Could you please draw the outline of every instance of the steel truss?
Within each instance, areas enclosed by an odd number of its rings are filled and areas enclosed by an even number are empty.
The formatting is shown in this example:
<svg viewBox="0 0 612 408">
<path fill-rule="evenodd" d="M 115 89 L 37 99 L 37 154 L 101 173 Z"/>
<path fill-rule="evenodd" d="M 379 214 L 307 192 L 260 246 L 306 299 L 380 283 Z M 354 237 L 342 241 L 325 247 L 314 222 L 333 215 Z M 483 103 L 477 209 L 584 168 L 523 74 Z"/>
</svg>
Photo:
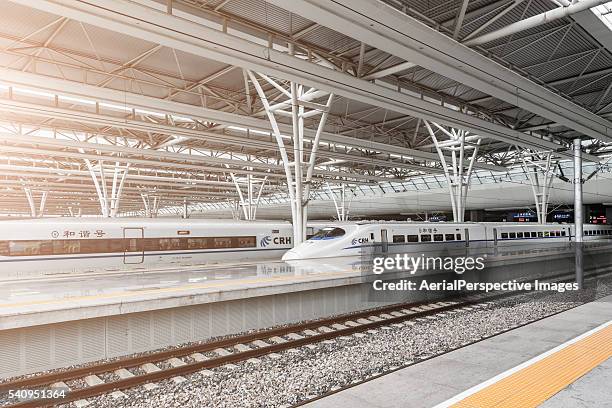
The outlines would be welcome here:
<svg viewBox="0 0 612 408">
<path fill-rule="evenodd" d="M 524 152 L 521 158 L 522 160 L 524 172 L 528 176 L 532 190 L 538 219 L 538 223 L 542 224 L 546 223 L 548 211 L 549 200 L 553 182 L 557 175 L 556 173 L 559 161 L 552 159 L 553 155 L 549 152 L 542 155 L 535 154 L 532 152 Z"/>
<path fill-rule="evenodd" d="M 424 121 L 426 127 L 438 153 L 442 164 L 449 191 L 453 215 L 454 222 L 464 222 L 465 216 L 465 205 L 470 185 L 470 179 L 480 146 L 482 137 L 474 135 L 469 135 L 466 131 L 454 129 L 447 130 L 442 126 L 436 123 L 431 122 L 442 134 L 449 138 L 447 141 L 439 141 L 435 132 L 428 121 Z M 467 169 L 465 157 L 467 149 L 472 151 L 467 160 Z M 450 152 L 450 163 L 444 153 L 445 150 Z"/>
<path fill-rule="evenodd" d="M 319 143 L 331 106 L 334 97 L 334 93 L 328 93 L 325 105 L 311 102 L 314 95 L 321 96 L 321 92 L 313 88 L 309 88 L 291 81 L 285 86 L 264 74 L 246 71 L 262 102 L 274 134 L 283 163 L 291 205 L 294 245 L 301 243 L 306 237 L 307 207 L 310 198 L 310 194 Z M 276 115 L 289 116 L 292 124 L 293 166 L 289 160 L 286 147 L 278 125 Z M 316 129 L 314 138 L 311 144 L 308 160 L 306 162 L 304 135 L 304 119 L 316 117 L 320 116 Z M 259 81 L 258 77 L 266 81 L 282 92 L 287 99 L 275 105 L 271 105 Z M 308 163 L 305 176 L 303 172 L 303 163 Z M 291 106 L 291 112 L 284 110 L 286 106 Z"/>
</svg>

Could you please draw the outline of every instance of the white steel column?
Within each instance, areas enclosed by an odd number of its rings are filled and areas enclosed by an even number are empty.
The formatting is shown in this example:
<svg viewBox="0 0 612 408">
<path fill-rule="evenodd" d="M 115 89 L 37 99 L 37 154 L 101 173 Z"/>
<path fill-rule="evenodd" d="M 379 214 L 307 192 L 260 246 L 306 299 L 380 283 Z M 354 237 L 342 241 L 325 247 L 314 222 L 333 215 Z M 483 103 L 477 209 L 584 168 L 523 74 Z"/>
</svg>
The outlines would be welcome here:
<svg viewBox="0 0 612 408">
<path fill-rule="evenodd" d="M 43 191 L 42 194 L 39 209 L 38 216 L 41 217 L 43 216 L 45 208 L 47 196 L 48 196 L 48 191 Z"/>
<path fill-rule="evenodd" d="M 582 182 L 583 184 L 582 174 L 581 140 L 582 139 L 577 138 L 573 140 L 574 154 L 574 212 L 575 234 L 575 241 L 581 243 L 583 240 L 583 227 L 584 221 L 583 204 Z"/>
<path fill-rule="evenodd" d="M 111 217 L 116 217 L 118 213 L 120 206 L 120 202 L 121 196 L 126 178 L 129 171 L 130 163 L 127 163 L 125 167 L 121 168 L 120 164 L 117 162 L 115 166 L 113 178 L 113 182 L 111 191 L 109 215 Z"/>
<path fill-rule="evenodd" d="M 113 177 L 110 194 L 109 195 L 104 169 L 104 163 L 102 160 L 98 161 L 98 175 L 96 169 L 89 159 L 83 159 L 89 171 L 91 177 L 94 184 L 100 205 L 102 217 L 116 217 L 118 213 L 121 196 L 126 177 L 129 171 L 129 162 L 123 169 L 117 161 L 114 168 Z M 83 153 L 83 149 L 78 149 Z"/>
<path fill-rule="evenodd" d="M 89 159 L 83 159 L 89 171 L 96 190 L 96 191 L 100 205 L 102 217 L 109 217 L 107 202 L 106 198 L 105 193 L 106 188 L 102 189 L 100 185 L 104 183 L 104 180 L 98 182 L 98 177 L 92 164 Z M 99 164 L 100 168 L 102 168 L 104 162 L 100 161 Z M 83 152 L 81 148 L 81 152 Z"/>
<path fill-rule="evenodd" d="M 35 218 L 38 217 L 42 217 L 44 213 L 46 201 L 48 195 L 48 191 L 41 191 L 41 199 L 38 208 L 36 205 L 36 200 L 33 191 L 29 188 L 24 185 L 23 188 L 29 205 L 31 217 Z"/>
<path fill-rule="evenodd" d="M 542 224 L 546 223 L 550 195 L 552 184 L 556 175 L 556 166 L 558 161 L 552 162 L 552 153 L 547 153 L 544 164 L 531 158 L 522 157 L 523 164 L 523 168 L 529 179 L 534 199 L 538 219 L 538 223 Z"/>
<path fill-rule="evenodd" d="M 287 89 L 266 75 L 259 73 L 257 75 L 282 93 L 287 99 L 271 106 L 255 73 L 247 70 L 247 73 L 261 100 L 269 120 L 278 145 L 286 176 L 289 199 L 291 204 L 294 245 L 303 242 L 306 236 L 307 208 L 310 192 L 310 185 L 316 160 L 316 155 L 320 139 L 334 95 L 330 93 L 325 105 L 311 101 L 328 94 L 311 88 L 307 90 L 304 86 L 295 82 L 290 82 Z M 303 166 L 305 162 L 304 133 L 304 119 L 313 117 L 321 114 L 314 137 L 311 142 L 310 155 L 308 159 L 308 166 L 305 178 L 303 172 Z M 292 118 L 293 163 L 290 162 L 282 135 L 281 135 L 275 115 L 281 115 Z M 291 106 L 291 111 L 283 110 Z"/>
<path fill-rule="evenodd" d="M 257 210 L 264 187 L 268 179 L 268 176 L 264 177 L 260 184 L 256 197 L 254 190 L 256 181 L 251 174 L 246 175 L 247 187 L 247 197 L 246 199 L 241 187 L 234 173 L 230 173 L 230 175 L 237 191 L 239 197 L 238 208 L 236 208 L 237 213 L 233 217 L 240 220 L 240 213 L 239 209 L 242 209 L 242 213 L 245 220 L 255 220 Z"/>
<path fill-rule="evenodd" d="M 453 214 L 453 218 L 455 222 L 464 222 L 465 216 L 465 209 L 468 192 L 471 183 L 470 179 L 481 142 L 480 136 L 468 135 L 467 131 L 454 129 L 448 130 L 435 122 L 431 122 L 436 128 L 449 138 L 449 140 L 439 141 L 429 121 L 423 120 L 433 142 L 440 159 L 448 186 Z M 471 155 L 466 159 L 465 157 L 466 149 L 472 149 Z M 445 155 L 443 151 L 450 151 L 450 164 L 449 157 Z"/>
<path fill-rule="evenodd" d="M 576 280 L 580 288 L 582 288 L 583 282 L 583 226 L 584 222 L 583 205 L 583 196 L 582 185 L 583 181 L 582 174 L 582 162 L 581 139 L 577 138 L 573 140 L 574 154 L 574 218 L 575 240 L 575 268 Z"/>
<path fill-rule="evenodd" d="M 33 195 L 31 189 L 27 188 L 23 188 L 30 208 L 31 217 L 35 218 L 37 215 L 37 213 Z"/>
<path fill-rule="evenodd" d="M 146 193 L 140 193 L 144 205 L 145 217 L 149 218 L 153 218 L 157 217 L 159 204 L 159 197 L 155 196 L 151 196 Z"/>
<path fill-rule="evenodd" d="M 345 183 L 341 183 L 341 188 L 339 200 L 340 202 L 336 199 L 335 194 L 331 187 L 329 183 L 326 182 L 326 186 L 330 195 L 331 195 L 336 211 L 338 221 L 348 221 L 349 217 L 349 210 L 350 200 L 347 204 L 346 187 Z M 351 193 L 351 200 L 353 195 Z"/>
</svg>

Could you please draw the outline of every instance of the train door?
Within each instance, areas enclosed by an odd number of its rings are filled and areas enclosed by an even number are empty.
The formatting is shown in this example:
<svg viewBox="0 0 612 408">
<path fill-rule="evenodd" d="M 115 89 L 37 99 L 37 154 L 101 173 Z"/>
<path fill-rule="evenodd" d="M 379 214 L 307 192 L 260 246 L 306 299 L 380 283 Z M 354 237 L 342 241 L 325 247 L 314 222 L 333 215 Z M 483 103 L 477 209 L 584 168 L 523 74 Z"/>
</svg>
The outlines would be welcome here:
<svg viewBox="0 0 612 408">
<path fill-rule="evenodd" d="M 389 252 L 388 251 L 388 230 L 386 229 L 381 229 L 381 249 L 383 253 Z"/>
<path fill-rule="evenodd" d="M 124 256 L 123 260 L 124 264 L 140 264 L 144 262 L 144 228 L 123 228 L 124 248 Z"/>
</svg>

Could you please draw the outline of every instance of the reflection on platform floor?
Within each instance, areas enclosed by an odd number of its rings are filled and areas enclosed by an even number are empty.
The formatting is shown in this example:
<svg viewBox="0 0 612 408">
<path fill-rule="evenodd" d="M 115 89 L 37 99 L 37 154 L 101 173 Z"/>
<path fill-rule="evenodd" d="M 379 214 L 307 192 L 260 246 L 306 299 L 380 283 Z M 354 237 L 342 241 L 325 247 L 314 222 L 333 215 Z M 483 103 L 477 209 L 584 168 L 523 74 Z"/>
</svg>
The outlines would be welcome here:
<svg viewBox="0 0 612 408">
<path fill-rule="evenodd" d="M 0 307 L 21 304 L 25 302 L 37 302 L 115 294 L 137 294 L 158 292 L 163 293 L 164 289 L 187 290 L 201 288 L 223 288 L 224 286 L 282 281 L 301 280 L 318 277 L 322 279 L 359 273 L 359 269 L 354 266 L 361 260 L 350 258 L 332 258 L 319 262 L 265 262 L 180 268 L 171 270 L 140 271 L 72 276 L 50 279 L 0 282 Z"/>
</svg>

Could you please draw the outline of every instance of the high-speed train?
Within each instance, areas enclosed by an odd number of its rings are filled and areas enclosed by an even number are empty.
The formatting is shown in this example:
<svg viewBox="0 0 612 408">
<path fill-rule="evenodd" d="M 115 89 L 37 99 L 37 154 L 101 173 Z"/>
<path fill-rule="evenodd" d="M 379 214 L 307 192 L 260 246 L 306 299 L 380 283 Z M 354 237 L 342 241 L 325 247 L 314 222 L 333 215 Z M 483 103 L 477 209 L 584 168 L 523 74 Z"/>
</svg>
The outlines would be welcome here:
<svg viewBox="0 0 612 408">
<path fill-rule="evenodd" d="M 290 223 L 280 221 L 276 222 L 190 219 L 154 219 L 120 218 L 116 219 L 94 218 L 50 218 L 42 219 L 0 221 L 0 272 L 15 276 L 21 276 L 25 273 L 43 271 L 47 273 L 60 272 L 64 273 L 84 271 L 138 269 L 151 266 L 201 264 L 222 262 L 229 263 L 256 260 L 277 259 L 292 247 L 292 227 Z"/>
<path fill-rule="evenodd" d="M 282 257 L 283 261 L 362 255 L 373 248 L 381 252 L 391 252 L 395 250 L 424 252 L 435 251 L 441 248 L 454 248 L 467 247 L 476 249 L 481 248 L 531 246 L 539 244 L 570 242 L 575 239 L 574 225 L 570 224 L 509 223 L 505 222 L 498 223 L 406 222 L 370 222 L 341 223 L 321 228 L 317 233 L 301 244 L 286 252 Z M 612 225 L 598 225 L 584 224 L 584 242 L 612 239 Z"/>
</svg>

